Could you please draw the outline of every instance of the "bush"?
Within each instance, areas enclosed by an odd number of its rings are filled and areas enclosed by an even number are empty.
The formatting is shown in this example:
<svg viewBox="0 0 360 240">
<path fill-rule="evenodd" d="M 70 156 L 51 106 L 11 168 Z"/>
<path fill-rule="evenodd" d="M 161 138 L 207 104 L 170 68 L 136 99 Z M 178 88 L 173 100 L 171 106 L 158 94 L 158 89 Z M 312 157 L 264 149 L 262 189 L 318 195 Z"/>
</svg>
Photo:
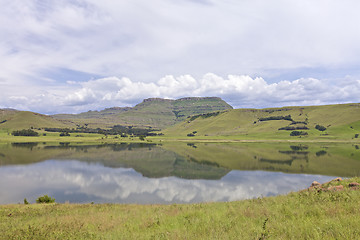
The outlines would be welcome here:
<svg viewBox="0 0 360 240">
<path fill-rule="evenodd" d="M 291 115 L 286 115 L 288 116 L 276 116 L 261 118 L 259 118 L 259 121 L 265 121 L 280 120 L 286 120 L 294 122 L 293 121 L 291 117 Z"/>
<path fill-rule="evenodd" d="M 145 140 L 145 136 L 141 135 L 139 136 L 139 140 L 144 141 Z"/>
<path fill-rule="evenodd" d="M 30 129 L 25 129 L 21 130 L 13 131 L 12 134 L 14 136 L 36 136 L 40 135 L 36 132 Z"/>
<path fill-rule="evenodd" d="M 62 132 L 62 134 L 61 132 L 59 136 L 62 136 L 60 137 L 65 136 L 70 136 L 70 133 L 68 132 Z"/>
<path fill-rule="evenodd" d="M 192 133 L 190 133 L 186 135 L 189 137 L 194 137 L 196 135 Z"/>
<path fill-rule="evenodd" d="M 55 201 L 55 199 L 48 196 L 49 195 L 45 195 L 43 196 L 42 196 L 36 199 L 36 203 L 54 203 Z"/>
<path fill-rule="evenodd" d="M 359 136 L 359 134 L 355 134 L 355 138 L 358 138 Z"/>
<path fill-rule="evenodd" d="M 290 134 L 290 136 L 304 136 L 309 134 L 307 132 L 299 131 L 292 131 Z"/>
<path fill-rule="evenodd" d="M 24 203 L 25 205 L 29 204 L 29 203 L 25 197 L 24 199 Z"/>
<path fill-rule="evenodd" d="M 315 128 L 320 131 L 325 131 L 326 129 L 327 128 L 321 125 L 316 125 Z"/>
</svg>

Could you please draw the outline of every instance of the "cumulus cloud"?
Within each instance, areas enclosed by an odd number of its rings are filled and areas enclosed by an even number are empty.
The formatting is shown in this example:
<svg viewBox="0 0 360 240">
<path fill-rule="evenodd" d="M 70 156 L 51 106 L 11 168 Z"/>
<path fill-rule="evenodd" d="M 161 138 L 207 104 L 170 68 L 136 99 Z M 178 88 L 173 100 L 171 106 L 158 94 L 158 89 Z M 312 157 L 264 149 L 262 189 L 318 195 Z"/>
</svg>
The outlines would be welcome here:
<svg viewBox="0 0 360 240">
<path fill-rule="evenodd" d="M 128 78 L 109 77 L 80 82 L 70 82 L 60 88 L 53 88 L 46 91 L 32 89 L 40 93 L 33 95 L 11 95 L 6 97 L 6 91 L 4 95 L 3 107 L 13 106 L 23 110 L 30 110 L 48 113 L 75 112 L 103 109 L 107 107 L 120 106 L 133 106 L 146 98 L 155 97 L 174 99 L 191 96 L 197 97 L 216 96 L 222 98 L 236 108 L 246 108 L 277 107 L 293 105 L 308 105 L 331 104 L 349 102 L 360 102 L 360 80 L 345 78 L 334 82 L 310 78 L 303 78 L 292 81 L 281 81 L 273 83 L 269 83 L 260 77 L 253 78 L 245 75 L 230 75 L 224 78 L 213 73 L 209 73 L 198 79 L 190 75 L 174 76 L 168 75 L 152 83 L 132 81 Z"/>
<path fill-rule="evenodd" d="M 62 161 L 51 160 L 43 162 L 24 166 L 11 166 L 0 168 L 2 179 L 0 183 L 0 192 L 7 192 L 0 195 L 0 204 L 15 203 L 25 198 L 31 201 L 35 201 L 36 197 L 47 193 L 59 202 L 64 202 L 68 199 L 72 202 L 93 202 L 139 203 L 143 204 L 156 203 L 184 203 L 218 201 L 230 201 L 282 194 L 303 189 L 309 186 L 314 179 L 320 182 L 326 182 L 334 177 L 316 175 L 300 174 L 287 174 L 274 172 L 252 171 L 232 171 L 220 180 L 189 180 L 173 177 L 157 178 L 146 178 L 132 169 L 116 168 L 110 168 L 97 164 L 91 164 L 75 161 Z"/>
</svg>

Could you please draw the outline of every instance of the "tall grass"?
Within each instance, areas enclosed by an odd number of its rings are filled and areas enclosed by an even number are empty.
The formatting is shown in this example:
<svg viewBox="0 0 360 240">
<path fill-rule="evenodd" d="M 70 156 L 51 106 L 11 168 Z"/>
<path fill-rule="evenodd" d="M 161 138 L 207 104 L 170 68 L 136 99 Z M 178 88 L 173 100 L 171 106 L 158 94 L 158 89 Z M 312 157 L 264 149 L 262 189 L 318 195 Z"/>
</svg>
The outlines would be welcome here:
<svg viewBox="0 0 360 240">
<path fill-rule="evenodd" d="M 304 191 L 283 196 L 272 197 L 225 203 L 205 203 L 185 205 L 180 204 L 164 205 L 133 205 L 111 204 L 88 204 L 10 205 L 0 206 L 0 239 L 360 239 L 360 190 L 350 190 L 347 186 L 350 181 L 360 182 L 360 178 L 354 178 L 340 182 L 335 182 L 328 185 L 344 184 L 345 190 L 337 192 L 329 191 Z"/>
</svg>

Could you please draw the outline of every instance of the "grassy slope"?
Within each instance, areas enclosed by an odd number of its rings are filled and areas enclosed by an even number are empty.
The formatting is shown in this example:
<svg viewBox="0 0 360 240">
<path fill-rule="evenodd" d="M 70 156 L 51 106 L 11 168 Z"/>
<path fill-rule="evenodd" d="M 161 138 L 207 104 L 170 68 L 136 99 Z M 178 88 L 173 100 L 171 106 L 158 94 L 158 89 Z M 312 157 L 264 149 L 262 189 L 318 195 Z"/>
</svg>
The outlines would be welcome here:
<svg viewBox="0 0 360 240">
<path fill-rule="evenodd" d="M 75 125 L 69 122 L 57 120 L 49 116 L 44 115 L 36 113 L 25 111 L 16 111 L 15 113 L 9 114 L 6 115 L 1 118 L 0 121 L 6 120 L 7 121 L 1 124 L 0 123 L 0 128 L 3 129 L 9 129 L 13 130 L 18 129 L 28 129 L 32 127 L 35 128 L 42 128 L 47 127 L 52 128 L 50 127 L 58 128 L 75 127 Z"/>
<path fill-rule="evenodd" d="M 56 204 L 6 205 L 0 206 L 0 228 L 2 233 L 0 239 L 160 239 L 360 239 L 360 190 L 349 190 L 348 183 L 355 181 L 360 182 L 360 177 L 339 182 L 332 182 L 326 186 L 343 184 L 346 190 L 337 192 L 329 191 L 304 191 L 281 196 L 225 203 L 206 203 L 186 205 L 177 204 L 163 205 L 87 204 L 83 205 L 71 204 Z"/>
<path fill-rule="evenodd" d="M 238 138 L 257 139 L 261 138 L 265 139 L 269 138 L 274 139 L 288 139 L 291 131 L 279 130 L 279 128 L 288 126 L 291 122 L 286 120 L 258 121 L 259 118 L 275 116 L 282 116 L 291 115 L 294 121 L 308 121 L 307 127 L 311 130 L 306 130 L 310 136 L 302 138 L 312 138 L 335 139 L 339 138 L 344 139 L 352 139 L 356 133 L 360 133 L 360 104 L 342 104 L 340 105 L 312 106 L 308 107 L 290 107 L 267 109 L 241 109 L 229 110 L 215 117 L 203 118 L 198 118 L 193 121 L 185 121 L 163 131 L 166 136 L 171 137 L 185 137 L 190 132 L 197 131 L 196 136 L 201 138 L 206 135 L 211 137 L 222 136 L 237 136 Z M 325 132 L 320 132 L 314 128 L 318 124 L 328 127 Z M 293 126 L 304 126 L 304 124 L 290 125 Z M 329 134 L 325 136 L 319 136 L 325 133 Z"/>
</svg>

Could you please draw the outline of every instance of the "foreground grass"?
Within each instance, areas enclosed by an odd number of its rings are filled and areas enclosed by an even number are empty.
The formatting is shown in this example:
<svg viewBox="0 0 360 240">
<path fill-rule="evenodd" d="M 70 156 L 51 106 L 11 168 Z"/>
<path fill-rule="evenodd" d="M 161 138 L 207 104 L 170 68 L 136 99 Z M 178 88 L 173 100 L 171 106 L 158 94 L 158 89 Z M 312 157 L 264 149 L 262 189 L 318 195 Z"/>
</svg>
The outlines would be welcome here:
<svg viewBox="0 0 360 240">
<path fill-rule="evenodd" d="M 327 185 L 344 185 L 345 189 L 339 192 L 327 191 L 304 191 L 283 196 L 265 198 L 225 203 L 207 203 L 183 205 L 178 204 L 168 205 L 134 205 L 112 204 L 56 204 L 8 205 L 0 206 L 0 239 L 360 239 L 360 190 L 350 190 L 347 183 L 355 181 L 360 182 L 360 178 L 354 178 L 340 182 L 334 182 Z"/>
</svg>

